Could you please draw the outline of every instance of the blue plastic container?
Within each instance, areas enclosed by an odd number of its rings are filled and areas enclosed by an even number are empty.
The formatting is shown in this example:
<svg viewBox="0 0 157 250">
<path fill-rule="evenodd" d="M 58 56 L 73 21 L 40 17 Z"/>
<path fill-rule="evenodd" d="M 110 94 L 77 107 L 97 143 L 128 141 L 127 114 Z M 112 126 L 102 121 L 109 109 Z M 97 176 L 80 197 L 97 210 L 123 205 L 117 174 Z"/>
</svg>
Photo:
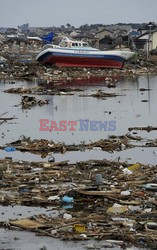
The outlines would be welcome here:
<svg viewBox="0 0 157 250">
<path fill-rule="evenodd" d="M 14 147 L 7 147 L 3 149 L 7 152 L 11 152 L 16 151 L 16 148 Z"/>
<path fill-rule="evenodd" d="M 67 203 L 73 203 L 74 202 L 73 197 L 65 196 L 62 197 L 62 202 Z"/>
</svg>

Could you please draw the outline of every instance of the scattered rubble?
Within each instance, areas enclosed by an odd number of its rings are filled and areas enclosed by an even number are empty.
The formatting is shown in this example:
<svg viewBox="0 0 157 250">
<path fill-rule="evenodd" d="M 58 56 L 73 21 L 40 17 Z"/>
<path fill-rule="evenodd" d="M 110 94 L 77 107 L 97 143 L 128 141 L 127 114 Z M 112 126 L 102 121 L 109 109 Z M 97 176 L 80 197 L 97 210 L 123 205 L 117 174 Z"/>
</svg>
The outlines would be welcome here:
<svg viewBox="0 0 157 250">
<path fill-rule="evenodd" d="M 22 96 L 22 108 L 28 108 L 32 106 L 38 105 L 41 106 L 45 104 L 49 104 L 49 100 L 39 100 L 36 98 L 32 96 Z"/>
<path fill-rule="evenodd" d="M 41 93 L 43 89 L 43 87 L 38 87 L 28 88 L 24 87 L 21 87 L 17 88 L 11 88 L 3 91 L 6 93 L 21 94 L 34 94 Z"/>
<path fill-rule="evenodd" d="M 149 138 L 148 142 L 146 142 L 145 146 L 148 147 L 157 147 L 157 139 L 154 139 L 150 140 Z M 156 151 L 154 151 L 154 154 L 156 154 Z"/>
<path fill-rule="evenodd" d="M 145 127 L 132 127 L 128 128 L 129 131 L 136 130 L 144 130 L 148 132 L 152 131 L 153 130 L 157 130 L 157 127 L 149 126 Z"/>
<path fill-rule="evenodd" d="M 49 141 L 45 139 L 38 140 L 36 139 L 32 140 L 23 136 L 23 138 L 13 142 L 7 144 L 3 146 L 0 146 L 1 150 L 7 147 L 11 147 L 13 146 L 17 150 L 25 152 L 27 151 L 34 152 L 43 153 L 46 155 L 50 152 L 57 152 L 64 153 L 67 151 L 76 151 L 88 149 L 99 148 L 103 150 L 104 151 L 111 152 L 116 151 L 120 151 L 125 149 L 134 147 L 133 145 L 129 144 L 129 140 L 131 140 L 126 136 L 121 137 L 117 137 L 110 139 L 102 139 L 96 142 L 78 144 L 78 145 L 73 144 L 71 145 L 67 145 L 63 143 L 56 143 L 53 141 Z"/>
<path fill-rule="evenodd" d="M 1 56 L 0 57 L 0 65 L 2 65 L 6 63 L 7 61 L 7 59 Z"/>
<path fill-rule="evenodd" d="M 141 93 L 142 92 L 147 91 L 151 91 L 151 89 L 149 88 L 140 88 Z"/>
<path fill-rule="evenodd" d="M 37 52 L 24 51 L 26 52 L 22 53 L 17 55 L 14 51 L 6 53 L 2 56 L 6 59 L 5 63 L 1 64 L 0 71 L 0 79 L 8 81 L 13 81 L 17 79 L 21 79 L 33 81 L 35 80 L 42 81 L 53 84 L 58 85 L 69 82 L 79 82 L 83 81 L 90 82 L 94 82 L 97 77 L 97 81 L 101 81 L 110 88 L 117 86 L 115 84 L 118 78 L 126 76 L 126 77 L 133 78 L 139 75 L 148 75 L 146 74 L 156 75 L 157 65 L 156 61 L 152 61 L 151 57 L 148 62 L 144 59 L 134 59 L 130 64 L 128 63 L 125 68 L 120 70 L 118 69 L 96 69 L 88 68 L 90 69 L 82 68 L 67 68 L 51 67 L 47 67 L 43 66 L 36 62 L 36 58 Z"/>
<path fill-rule="evenodd" d="M 156 214 L 157 204 L 156 191 L 157 193 L 157 171 L 156 166 L 148 165 L 144 165 L 137 162 L 131 165 L 125 162 L 101 160 L 92 160 L 70 164 L 68 161 L 56 162 L 53 156 L 46 162 L 33 162 L 19 161 L 13 162 L 11 156 L 4 159 L 0 158 L 0 205 L 20 205 L 49 207 L 57 209 L 59 213 L 53 217 L 50 215 L 42 214 L 16 220 L 0 221 L 0 227 L 14 230 L 19 229 L 33 231 L 39 236 L 48 236 L 68 240 L 87 240 L 92 239 L 101 240 L 105 240 L 105 246 L 110 247 L 114 245 L 125 248 L 127 242 L 137 246 L 144 247 L 157 248 L 157 218 Z M 115 88 L 118 80 L 124 77 L 135 79 L 137 75 L 156 75 L 157 66 L 156 61 L 147 61 L 137 58 L 121 70 L 113 69 L 89 69 L 46 67 L 39 65 L 35 60 L 36 53 L 26 51 L 21 54 L 19 53 L 5 52 L 0 59 L 0 78 L 6 84 L 14 84 L 16 79 L 35 81 L 41 86 L 33 88 L 10 88 L 3 92 L 9 93 L 22 94 L 22 107 L 27 108 L 37 105 L 49 104 L 49 100 L 40 100 L 33 96 L 27 95 L 73 95 L 75 91 L 83 91 L 82 89 L 70 88 L 64 87 L 69 83 L 96 83 L 97 81 L 108 88 Z M 130 143 L 131 140 L 138 142 L 143 139 L 139 136 L 133 136 L 129 133 L 123 136 L 111 136 L 107 139 L 76 145 L 68 145 L 43 139 L 33 140 L 24 136 L 18 140 L 4 145 L 0 147 L 7 152 L 18 150 L 40 154 L 42 158 L 46 157 L 49 153 L 54 152 L 64 153 L 67 151 L 80 151 L 88 149 L 99 148 L 107 152 L 120 151 L 136 146 Z M 117 96 L 117 93 L 106 93 L 100 90 L 90 96 L 100 99 Z M 157 130 L 157 127 L 148 126 L 146 127 L 135 127 L 129 128 L 129 131 L 136 130 L 144 130 L 148 132 L 153 130 Z M 148 141 L 144 146 L 157 147 L 157 139 Z M 0 117 L 0 124 L 15 119 L 14 117 Z M 140 92 L 149 91 L 152 89 L 140 88 Z M 88 247 L 97 249 L 93 245 Z M 141 100 L 144 102 L 148 100 Z"/>
<path fill-rule="evenodd" d="M 26 88 L 27 87 L 11 88 L 3 91 L 6 93 L 17 94 L 26 94 L 43 95 L 74 95 L 73 91 L 74 92 L 78 92 L 83 91 L 82 89 L 72 88 L 51 88 L 51 89 L 46 87 L 38 86 L 40 87 Z"/>
<path fill-rule="evenodd" d="M 81 97 L 93 97 L 103 99 L 110 97 L 114 97 L 118 96 L 118 94 L 112 93 L 106 93 L 100 90 L 99 89 L 96 93 L 89 95 L 78 95 Z"/>
<path fill-rule="evenodd" d="M 15 230 L 19 228 L 35 232 L 39 236 L 47 236 L 69 240 L 87 240 L 92 239 L 114 241 L 122 245 L 127 243 L 131 243 L 137 246 L 156 246 L 156 209 L 157 203 L 155 194 L 156 190 L 156 175 L 157 173 L 156 166 L 131 165 L 124 163 L 114 162 L 103 160 L 92 160 L 85 162 L 78 162 L 75 164 L 69 164 L 66 162 L 57 162 L 53 163 L 41 162 L 13 162 L 7 159 L 0 159 L 0 171 L 1 179 L 0 184 L 1 188 L 0 195 L 0 203 L 4 205 L 10 205 L 21 204 L 30 206 L 34 205 L 47 206 L 53 206 L 60 211 L 59 215 L 53 217 L 45 214 L 37 215 L 27 218 L 22 218 L 18 220 L 10 220 L 7 222 L 0 222 L 0 226 L 6 228 Z M 103 180 L 101 184 L 96 182 L 96 174 L 102 174 Z M 128 169 L 129 174 L 123 170 Z M 65 201 L 64 197 L 67 197 Z"/>
<path fill-rule="evenodd" d="M 16 119 L 18 118 L 14 117 L 2 117 L 8 113 L 8 112 L 1 114 L 0 117 L 0 125 L 1 125 L 6 122 L 9 121 Z"/>
</svg>

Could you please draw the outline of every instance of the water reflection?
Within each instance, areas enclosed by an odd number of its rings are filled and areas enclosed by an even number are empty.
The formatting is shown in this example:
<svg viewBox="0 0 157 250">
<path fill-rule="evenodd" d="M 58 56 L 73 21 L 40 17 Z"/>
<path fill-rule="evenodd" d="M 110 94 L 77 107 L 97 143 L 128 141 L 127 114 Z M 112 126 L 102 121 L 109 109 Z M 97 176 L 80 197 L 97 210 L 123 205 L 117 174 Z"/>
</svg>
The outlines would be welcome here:
<svg viewBox="0 0 157 250">
<path fill-rule="evenodd" d="M 32 83 L 24 81 L 22 82 L 17 82 L 13 85 L 1 82 L 0 83 L 0 114 L 7 112 L 6 117 L 17 117 L 18 119 L 4 124 L 0 126 L 0 134 L 1 132 L 0 144 L 16 140 L 22 135 L 28 136 L 35 139 L 43 138 L 56 141 L 56 142 L 63 141 L 67 144 L 78 143 L 82 141 L 96 141 L 100 139 L 104 139 L 113 134 L 116 135 L 122 135 L 128 133 L 128 127 L 141 126 L 149 126 L 147 125 L 155 126 L 157 122 L 156 109 L 156 101 L 157 87 L 156 83 L 157 77 L 143 76 L 130 79 L 121 78 L 119 82 L 118 81 L 115 88 L 107 88 L 102 82 L 91 85 L 84 85 L 85 91 L 82 93 L 87 94 L 94 93 L 97 89 L 111 93 L 116 92 L 119 96 L 103 100 L 91 97 L 79 97 L 80 92 L 74 92 L 74 96 L 37 96 L 37 98 L 50 99 L 50 104 L 40 107 L 37 106 L 27 110 L 22 110 L 20 105 L 21 97 L 20 95 L 4 93 L 3 90 L 11 87 L 19 87 L 24 86 L 28 87 L 37 86 L 36 82 Z M 77 121 L 80 119 L 88 119 L 92 121 L 107 121 L 116 120 L 116 131 L 79 131 L 79 126 L 75 132 L 69 131 L 54 131 L 49 132 L 39 131 L 39 119 L 48 119 L 51 121 L 56 121 L 57 125 L 61 120 L 72 121 Z M 152 91 L 140 91 L 140 88 L 150 88 Z M 145 134 L 146 138 L 151 136 L 152 133 Z M 153 132 L 153 138 L 157 136 L 157 132 Z M 148 100 L 148 102 L 140 102 L 143 100 Z"/>
</svg>

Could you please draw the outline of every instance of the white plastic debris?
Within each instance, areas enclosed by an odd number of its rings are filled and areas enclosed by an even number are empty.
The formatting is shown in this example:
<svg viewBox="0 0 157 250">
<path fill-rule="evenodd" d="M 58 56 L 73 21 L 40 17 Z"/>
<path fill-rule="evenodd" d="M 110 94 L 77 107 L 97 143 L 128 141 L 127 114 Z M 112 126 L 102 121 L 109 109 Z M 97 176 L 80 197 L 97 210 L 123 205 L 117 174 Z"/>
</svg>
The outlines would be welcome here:
<svg viewBox="0 0 157 250">
<path fill-rule="evenodd" d="M 127 175 L 131 175 L 133 172 L 127 168 L 124 168 L 123 171 L 123 173 Z"/>
<path fill-rule="evenodd" d="M 80 234 L 80 237 L 85 238 L 87 238 L 87 235 L 85 234 Z"/>
<path fill-rule="evenodd" d="M 126 148 L 125 144 L 122 143 L 121 146 L 121 150 L 124 150 Z"/>
<path fill-rule="evenodd" d="M 63 218 L 66 219 L 72 219 L 72 216 L 70 214 L 66 213 L 64 213 Z"/>
<path fill-rule="evenodd" d="M 47 200 L 51 201 L 60 200 L 60 197 L 58 196 L 51 196 L 47 198 L 49 199 Z"/>
<path fill-rule="evenodd" d="M 130 191 L 126 190 L 128 191 L 121 191 L 121 195 L 128 196 L 130 195 Z"/>
</svg>

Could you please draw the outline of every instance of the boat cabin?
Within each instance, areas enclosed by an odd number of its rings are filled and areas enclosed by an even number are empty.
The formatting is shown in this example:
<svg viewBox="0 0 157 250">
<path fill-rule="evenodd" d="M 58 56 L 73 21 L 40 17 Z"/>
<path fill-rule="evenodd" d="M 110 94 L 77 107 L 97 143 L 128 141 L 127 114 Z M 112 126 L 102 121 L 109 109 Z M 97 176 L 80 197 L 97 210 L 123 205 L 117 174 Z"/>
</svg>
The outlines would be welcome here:
<svg viewBox="0 0 157 250">
<path fill-rule="evenodd" d="M 77 48 L 81 48 L 84 47 L 82 48 L 90 47 L 88 44 L 88 43 L 81 41 L 73 41 L 69 39 L 68 40 L 66 39 L 67 40 L 62 40 L 60 44 L 58 45 L 61 47 L 73 48 L 73 47 Z"/>
<path fill-rule="evenodd" d="M 77 49 L 86 50 L 90 50 L 94 51 L 98 49 L 90 47 L 88 43 L 83 41 L 77 41 L 71 40 L 67 38 L 64 38 L 59 44 L 59 45 L 48 44 L 43 47 L 42 50 L 43 52 L 46 49 L 52 48 L 55 49 L 59 49 L 63 48 L 64 50 L 64 48 L 75 49 L 75 50 Z"/>
</svg>

